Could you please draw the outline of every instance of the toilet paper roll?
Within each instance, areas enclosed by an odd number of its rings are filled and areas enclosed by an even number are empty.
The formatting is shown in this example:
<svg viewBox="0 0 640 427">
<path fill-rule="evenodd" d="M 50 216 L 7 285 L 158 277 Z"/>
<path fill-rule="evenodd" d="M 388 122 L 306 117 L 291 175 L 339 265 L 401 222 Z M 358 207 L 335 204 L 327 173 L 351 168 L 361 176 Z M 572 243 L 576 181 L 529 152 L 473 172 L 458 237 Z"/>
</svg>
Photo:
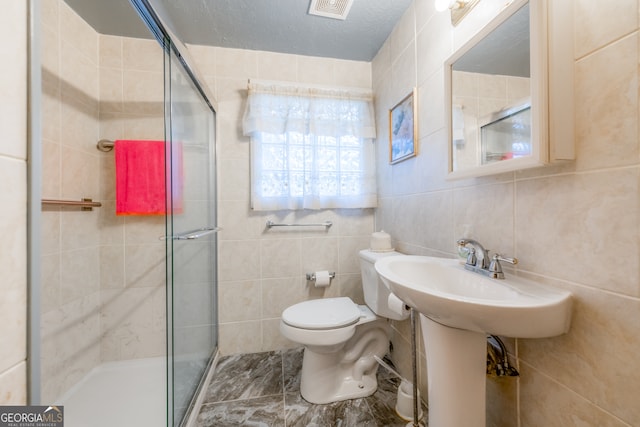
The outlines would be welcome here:
<svg viewBox="0 0 640 427">
<path fill-rule="evenodd" d="M 330 285 L 331 281 L 330 273 L 327 271 L 316 271 L 315 274 L 315 287 L 326 287 Z"/>
<path fill-rule="evenodd" d="M 391 292 L 388 297 L 388 306 L 391 311 L 405 319 L 410 316 L 410 310 L 403 301 L 402 301 L 397 297 L 393 294 Z"/>
<path fill-rule="evenodd" d="M 394 250 L 391 245 L 391 236 L 387 233 L 382 230 L 380 232 L 376 232 L 372 233 L 370 240 L 370 249 L 375 252 L 386 252 Z"/>
</svg>

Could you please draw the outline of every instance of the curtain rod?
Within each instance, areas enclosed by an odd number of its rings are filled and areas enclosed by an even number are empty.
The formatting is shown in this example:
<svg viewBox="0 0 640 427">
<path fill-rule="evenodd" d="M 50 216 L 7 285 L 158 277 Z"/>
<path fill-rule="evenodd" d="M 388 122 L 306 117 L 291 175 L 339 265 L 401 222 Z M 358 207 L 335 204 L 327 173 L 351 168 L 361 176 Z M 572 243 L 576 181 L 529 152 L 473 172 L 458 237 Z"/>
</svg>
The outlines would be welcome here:
<svg viewBox="0 0 640 427">
<path fill-rule="evenodd" d="M 373 96 L 373 89 L 358 87 L 335 86 L 303 83 L 301 82 L 279 81 L 255 79 L 248 79 L 248 87 L 252 84 L 266 85 L 285 86 L 299 88 L 307 88 L 334 91 L 345 91 L 358 92 L 364 95 Z"/>
</svg>

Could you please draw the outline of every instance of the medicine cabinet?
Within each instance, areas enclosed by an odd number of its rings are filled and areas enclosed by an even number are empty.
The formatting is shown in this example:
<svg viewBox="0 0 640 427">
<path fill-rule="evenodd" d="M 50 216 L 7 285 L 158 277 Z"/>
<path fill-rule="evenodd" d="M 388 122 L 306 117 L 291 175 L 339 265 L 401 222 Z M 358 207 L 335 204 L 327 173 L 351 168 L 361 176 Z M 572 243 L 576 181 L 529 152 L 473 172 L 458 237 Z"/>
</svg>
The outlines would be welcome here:
<svg viewBox="0 0 640 427">
<path fill-rule="evenodd" d="M 491 21 L 457 51 L 445 62 L 446 108 L 449 148 L 449 178 L 454 179 L 489 175 L 546 165 L 555 162 L 574 159 L 573 59 L 573 0 L 514 0 Z"/>
</svg>

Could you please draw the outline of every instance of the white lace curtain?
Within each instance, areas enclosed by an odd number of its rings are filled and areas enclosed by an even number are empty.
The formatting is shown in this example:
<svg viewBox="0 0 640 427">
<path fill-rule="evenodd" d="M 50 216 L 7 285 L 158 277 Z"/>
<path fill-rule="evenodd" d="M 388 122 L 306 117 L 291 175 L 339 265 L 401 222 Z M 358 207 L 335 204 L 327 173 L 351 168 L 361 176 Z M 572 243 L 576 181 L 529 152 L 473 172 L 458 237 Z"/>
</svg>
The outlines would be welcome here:
<svg viewBox="0 0 640 427">
<path fill-rule="evenodd" d="M 375 207 L 377 203 L 375 172 L 375 152 L 373 142 L 375 135 L 375 121 L 371 94 L 360 91 L 334 90 L 251 82 L 243 123 L 244 134 L 251 137 L 251 187 L 252 208 L 256 210 L 349 208 Z"/>
</svg>

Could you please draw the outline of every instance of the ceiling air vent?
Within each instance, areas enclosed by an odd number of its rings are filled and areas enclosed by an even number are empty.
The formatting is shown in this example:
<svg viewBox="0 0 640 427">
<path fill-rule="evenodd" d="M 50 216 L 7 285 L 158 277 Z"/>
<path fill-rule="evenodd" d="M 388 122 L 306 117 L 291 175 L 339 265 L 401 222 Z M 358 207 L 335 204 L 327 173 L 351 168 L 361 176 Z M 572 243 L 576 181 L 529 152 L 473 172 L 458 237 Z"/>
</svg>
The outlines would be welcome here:
<svg viewBox="0 0 640 427">
<path fill-rule="evenodd" d="M 320 16 L 341 20 L 345 20 L 349 12 L 354 0 L 311 0 L 310 8 L 308 14 Z"/>
</svg>

